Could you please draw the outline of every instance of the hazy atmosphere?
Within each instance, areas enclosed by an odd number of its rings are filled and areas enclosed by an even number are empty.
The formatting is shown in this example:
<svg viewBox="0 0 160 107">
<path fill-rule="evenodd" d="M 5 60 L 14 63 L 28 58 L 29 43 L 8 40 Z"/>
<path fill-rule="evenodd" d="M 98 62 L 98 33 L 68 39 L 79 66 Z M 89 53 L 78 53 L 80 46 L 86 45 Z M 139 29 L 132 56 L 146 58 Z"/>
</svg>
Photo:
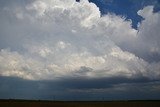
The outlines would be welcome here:
<svg viewBox="0 0 160 107">
<path fill-rule="evenodd" d="M 160 0 L 77 0 L 0 0 L 0 99 L 30 99 L 53 100 L 134 100 L 141 100 L 160 99 L 160 10 Z"/>
</svg>

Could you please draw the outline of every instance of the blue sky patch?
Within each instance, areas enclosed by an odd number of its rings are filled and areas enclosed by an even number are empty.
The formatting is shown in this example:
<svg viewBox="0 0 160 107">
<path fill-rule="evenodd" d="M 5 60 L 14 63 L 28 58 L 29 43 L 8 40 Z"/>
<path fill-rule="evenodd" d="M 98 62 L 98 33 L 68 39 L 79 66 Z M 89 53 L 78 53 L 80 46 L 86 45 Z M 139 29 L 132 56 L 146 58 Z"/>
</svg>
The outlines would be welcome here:
<svg viewBox="0 0 160 107">
<path fill-rule="evenodd" d="M 103 16 L 103 14 L 107 14 L 108 12 L 113 13 L 117 15 L 121 15 L 126 17 L 126 19 L 131 19 L 132 21 L 132 26 L 135 28 L 137 28 L 138 21 L 139 23 L 143 18 L 137 14 L 137 11 L 141 9 L 145 6 L 150 5 L 154 5 L 155 7 L 154 9 L 156 12 L 160 10 L 160 0 L 89 0 L 89 1 L 94 3 L 99 7 L 102 14 Z"/>
</svg>

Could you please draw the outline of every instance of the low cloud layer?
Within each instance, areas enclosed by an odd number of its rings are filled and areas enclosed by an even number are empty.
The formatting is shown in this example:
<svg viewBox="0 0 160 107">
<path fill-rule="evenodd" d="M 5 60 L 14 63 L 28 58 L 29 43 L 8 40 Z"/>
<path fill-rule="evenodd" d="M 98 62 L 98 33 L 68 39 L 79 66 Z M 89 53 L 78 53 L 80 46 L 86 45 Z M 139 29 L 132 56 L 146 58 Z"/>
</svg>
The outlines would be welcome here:
<svg viewBox="0 0 160 107">
<path fill-rule="evenodd" d="M 0 7 L 0 58 L 0 76 L 12 76 L 32 80 L 46 80 L 50 79 L 53 80 L 65 78 L 99 78 L 122 77 L 131 79 L 142 78 L 140 77 L 151 79 L 160 79 L 160 16 L 160 12 L 153 13 L 153 6 L 147 6 L 136 13 L 145 19 L 140 23 L 139 22 L 138 30 L 132 28 L 132 20 L 126 20 L 125 17 L 112 14 L 101 15 L 98 7 L 94 4 L 90 3 L 86 0 L 82 0 L 79 2 L 68 0 L 37 0 L 28 2 L 23 1 L 19 2 L 5 2 L 3 6 Z"/>
<path fill-rule="evenodd" d="M 150 81 L 150 80 L 146 78 L 136 79 L 130 79 L 121 77 L 94 79 L 89 79 L 77 78 L 49 81 L 48 80 L 38 81 L 26 80 L 14 77 L 6 77 L 2 76 L 1 78 L 0 76 L 0 98 L 3 99 L 30 99 L 53 100 L 57 100 L 74 101 L 78 100 L 78 101 L 82 100 L 83 101 L 92 100 L 96 101 L 101 100 L 99 101 L 106 100 L 140 100 L 144 99 L 147 100 L 151 100 L 160 99 L 160 95 L 159 97 L 160 91 L 160 82 L 158 81 Z"/>
</svg>

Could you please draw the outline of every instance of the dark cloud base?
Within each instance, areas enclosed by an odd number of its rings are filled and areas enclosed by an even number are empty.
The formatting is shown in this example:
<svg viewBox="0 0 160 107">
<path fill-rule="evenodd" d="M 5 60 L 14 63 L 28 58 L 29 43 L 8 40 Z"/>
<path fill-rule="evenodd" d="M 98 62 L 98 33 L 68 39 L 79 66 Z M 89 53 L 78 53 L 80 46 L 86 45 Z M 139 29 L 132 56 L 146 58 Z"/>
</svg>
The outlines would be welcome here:
<svg viewBox="0 0 160 107">
<path fill-rule="evenodd" d="M 20 78 L 14 77 L 7 77 L 1 76 L 0 79 L 0 99 L 27 99 L 54 100 L 68 100 L 66 101 L 73 100 L 154 100 L 159 100 L 160 98 L 160 81 L 153 80 L 149 80 L 145 78 L 131 79 L 125 78 L 123 77 L 94 79 L 76 78 L 66 79 L 54 81 L 50 80 L 43 80 L 39 81 L 25 80 Z"/>
</svg>

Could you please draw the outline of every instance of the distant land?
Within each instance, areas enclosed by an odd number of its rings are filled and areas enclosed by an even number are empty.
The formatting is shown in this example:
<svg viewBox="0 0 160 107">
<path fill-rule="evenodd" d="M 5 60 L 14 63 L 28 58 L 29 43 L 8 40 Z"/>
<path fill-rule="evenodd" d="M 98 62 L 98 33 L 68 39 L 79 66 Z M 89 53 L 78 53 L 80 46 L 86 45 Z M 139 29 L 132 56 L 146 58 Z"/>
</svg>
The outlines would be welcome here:
<svg viewBox="0 0 160 107">
<path fill-rule="evenodd" d="M 12 99 L 1 99 L 0 102 L 0 107 L 7 107 L 5 106 L 14 107 L 160 107 L 160 100 L 128 100 L 112 101 L 59 101 L 43 100 L 28 100 Z"/>
</svg>

